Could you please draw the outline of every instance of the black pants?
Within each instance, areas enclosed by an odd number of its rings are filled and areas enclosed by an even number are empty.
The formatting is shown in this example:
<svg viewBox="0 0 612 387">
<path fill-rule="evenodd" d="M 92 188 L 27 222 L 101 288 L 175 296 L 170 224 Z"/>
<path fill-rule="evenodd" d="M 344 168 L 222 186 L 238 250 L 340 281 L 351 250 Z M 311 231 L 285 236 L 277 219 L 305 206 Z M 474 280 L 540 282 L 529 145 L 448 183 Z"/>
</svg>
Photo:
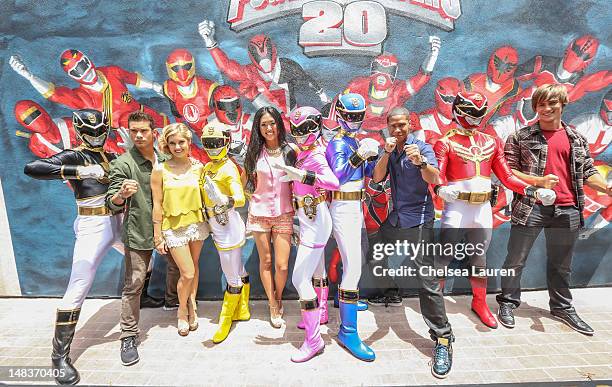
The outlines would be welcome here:
<svg viewBox="0 0 612 387">
<path fill-rule="evenodd" d="M 580 226 L 580 212 L 575 206 L 544 206 L 535 204 L 525 226 L 512 224 L 508 247 L 508 254 L 503 265 L 503 269 L 514 269 L 514 275 L 502 276 L 501 281 L 502 292 L 497 297 L 498 303 L 511 303 L 517 308 L 520 304 L 521 289 L 520 284 L 522 272 L 533 244 L 543 229 L 545 233 L 547 260 L 546 270 L 547 284 L 550 299 L 549 304 L 551 311 L 552 309 L 572 311 L 572 297 L 569 289 L 572 257 Z"/>
<path fill-rule="evenodd" d="M 429 275 L 430 270 L 423 270 L 434 266 L 434 256 L 427 254 L 417 254 L 416 257 L 410 257 L 411 266 L 415 268 L 419 284 L 419 297 L 421 312 L 428 327 L 431 338 L 435 340 L 440 337 L 451 338 L 452 334 L 451 326 L 449 322 L 446 314 L 443 295 L 440 282 L 435 276 Z M 383 223 L 379 229 L 381 241 L 386 244 L 394 244 L 396 241 L 412 243 L 428 243 L 434 241 L 433 219 L 421 225 L 411 228 L 394 227 L 388 222 Z M 386 295 L 399 294 L 399 287 L 396 282 L 390 276 L 385 276 L 388 286 L 385 292 Z M 388 259 L 382 259 L 381 263 L 383 267 L 387 268 Z M 410 263 L 406 261 L 402 263 Z"/>
</svg>

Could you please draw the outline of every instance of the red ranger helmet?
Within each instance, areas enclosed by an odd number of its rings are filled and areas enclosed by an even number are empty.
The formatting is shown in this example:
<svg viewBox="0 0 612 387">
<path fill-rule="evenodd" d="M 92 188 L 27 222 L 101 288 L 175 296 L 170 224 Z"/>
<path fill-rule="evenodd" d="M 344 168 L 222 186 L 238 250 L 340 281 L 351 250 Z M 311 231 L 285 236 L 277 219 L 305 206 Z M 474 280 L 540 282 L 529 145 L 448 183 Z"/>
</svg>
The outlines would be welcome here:
<svg viewBox="0 0 612 387">
<path fill-rule="evenodd" d="M 447 77 L 439 80 L 434 92 L 436 109 L 441 115 L 449 119 L 453 119 L 452 108 L 453 102 L 456 96 L 462 89 L 462 84 L 458 79 L 451 77 Z"/>
<path fill-rule="evenodd" d="M 188 50 L 181 48 L 173 51 L 169 54 L 166 60 L 166 68 L 170 79 L 171 79 L 181 86 L 186 86 L 190 84 L 195 75 L 195 62 L 193 56 Z"/>
<path fill-rule="evenodd" d="M 376 90 L 380 91 L 389 89 L 392 85 L 396 77 L 398 68 L 398 61 L 396 55 L 385 53 L 374 59 L 371 63 L 371 67 L 370 76 L 372 85 Z"/>
<path fill-rule="evenodd" d="M 29 100 L 20 100 L 15 104 L 14 113 L 16 120 L 24 127 L 32 132 L 41 133 L 47 133 L 51 127 L 57 126 L 49 115 L 40 105 L 33 101 Z"/>
<path fill-rule="evenodd" d="M 571 73 L 575 73 L 584 70 L 591 63 L 595 56 L 599 45 L 599 40 L 590 35 L 584 35 L 572 41 L 566 49 L 562 65 L 565 70 Z"/>
<path fill-rule="evenodd" d="M 236 90 L 232 87 L 228 85 L 222 85 L 214 89 L 212 96 L 213 109 L 218 120 L 223 123 L 229 125 L 237 125 L 242 115 L 242 110 L 240 98 Z"/>
<path fill-rule="evenodd" d="M 499 48 L 490 56 L 487 69 L 487 77 L 493 82 L 497 84 L 502 84 L 512 78 L 516 70 L 518 63 L 518 52 L 514 47 L 507 45 Z"/>
<path fill-rule="evenodd" d="M 272 72 L 277 61 L 277 52 L 274 44 L 268 36 L 261 34 L 251 38 L 248 45 L 248 50 L 249 56 L 252 62 L 261 72 L 268 73 Z"/>
<path fill-rule="evenodd" d="M 466 91 L 460 91 L 457 95 L 453 103 L 452 109 L 454 118 L 456 122 L 466 129 L 474 129 L 479 127 L 487 111 L 487 98 L 478 92 Z"/>
<path fill-rule="evenodd" d="M 604 96 L 601 105 L 600 111 L 600 115 L 603 120 L 608 126 L 612 125 L 612 89 L 610 89 Z"/>
<path fill-rule="evenodd" d="M 63 70 L 72 78 L 79 83 L 87 85 L 92 85 L 96 83 L 98 79 L 94 64 L 90 61 L 88 57 L 80 51 L 75 49 L 67 49 L 61 54 L 60 61 Z"/>
</svg>

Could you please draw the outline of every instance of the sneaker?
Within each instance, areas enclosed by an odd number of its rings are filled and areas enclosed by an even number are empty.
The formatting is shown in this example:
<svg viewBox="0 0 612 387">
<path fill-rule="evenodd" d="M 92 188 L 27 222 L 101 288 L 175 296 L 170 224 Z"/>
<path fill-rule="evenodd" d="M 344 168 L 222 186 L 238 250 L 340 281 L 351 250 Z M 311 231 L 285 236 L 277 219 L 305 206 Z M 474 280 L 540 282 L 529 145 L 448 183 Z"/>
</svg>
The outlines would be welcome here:
<svg viewBox="0 0 612 387">
<path fill-rule="evenodd" d="M 515 328 L 515 321 L 513 313 L 513 305 L 508 303 L 500 303 L 499 306 L 497 315 L 500 323 L 504 326 L 508 328 Z"/>
<path fill-rule="evenodd" d="M 433 375 L 437 378 L 443 379 L 447 377 L 451 370 L 452 364 L 452 346 L 450 340 L 447 338 L 438 338 L 435 346 L 433 350 L 433 357 L 431 365 L 431 371 Z"/>
<path fill-rule="evenodd" d="M 134 364 L 139 361 L 139 357 L 137 349 L 136 340 L 136 336 L 129 336 L 121 339 L 121 361 L 124 366 L 129 366 Z"/>
<path fill-rule="evenodd" d="M 147 295 L 148 296 L 142 297 L 141 296 L 140 303 L 140 307 L 141 309 L 148 308 L 158 308 L 163 306 L 165 301 L 161 299 L 157 299 Z"/>
<path fill-rule="evenodd" d="M 163 310 L 168 311 L 172 311 L 177 310 L 179 306 L 178 302 L 174 303 L 171 303 L 165 302 L 164 301 Z"/>
<path fill-rule="evenodd" d="M 575 311 L 556 310 L 552 310 L 551 314 L 563 322 L 571 328 L 580 333 L 590 336 L 594 334 L 594 330 L 585 322 L 579 317 Z"/>
<path fill-rule="evenodd" d="M 382 295 L 377 295 L 367 299 L 367 303 L 373 306 L 386 306 L 387 302 L 387 297 L 386 297 Z"/>
<path fill-rule="evenodd" d="M 402 305 L 402 300 L 401 296 L 397 295 L 393 295 L 391 296 L 387 296 L 387 306 L 396 307 L 401 307 Z"/>
</svg>

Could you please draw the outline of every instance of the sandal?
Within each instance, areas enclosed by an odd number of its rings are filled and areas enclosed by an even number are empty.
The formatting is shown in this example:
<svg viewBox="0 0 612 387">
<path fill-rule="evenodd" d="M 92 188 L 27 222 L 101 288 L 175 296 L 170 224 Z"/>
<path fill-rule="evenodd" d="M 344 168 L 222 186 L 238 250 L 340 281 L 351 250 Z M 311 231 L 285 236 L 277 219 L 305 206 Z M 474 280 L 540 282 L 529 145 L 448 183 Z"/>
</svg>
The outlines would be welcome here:
<svg viewBox="0 0 612 387">
<path fill-rule="evenodd" d="M 189 327 L 189 331 L 193 331 L 197 330 L 199 326 L 197 312 L 196 314 L 196 309 L 191 305 L 193 305 L 191 301 L 188 303 L 189 308 L 188 323 Z"/>
<path fill-rule="evenodd" d="M 178 320 L 177 324 L 178 330 L 178 334 L 183 337 L 188 335 L 190 330 L 190 326 L 187 320 L 187 318 L 186 314 L 181 314 L 180 311 L 177 315 Z"/>
<path fill-rule="evenodd" d="M 270 313 L 270 320 L 271 324 L 273 327 L 278 329 L 282 327 L 282 326 L 285 322 L 282 318 L 281 308 L 280 310 L 278 306 L 279 305 L 274 306 L 270 304 L 269 303 Z"/>
</svg>

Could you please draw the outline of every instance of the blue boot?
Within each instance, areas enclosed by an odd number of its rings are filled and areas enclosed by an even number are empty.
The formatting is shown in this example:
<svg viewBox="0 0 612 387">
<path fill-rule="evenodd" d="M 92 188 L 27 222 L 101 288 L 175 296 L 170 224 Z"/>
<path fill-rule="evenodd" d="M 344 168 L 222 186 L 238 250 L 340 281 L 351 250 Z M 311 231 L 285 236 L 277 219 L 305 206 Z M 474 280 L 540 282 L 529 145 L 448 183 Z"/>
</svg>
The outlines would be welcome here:
<svg viewBox="0 0 612 387">
<path fill-rule="evenodd" d="M 357 329 L 358 291 L 338 289 L 340 294 L 339 299 L 340 314 L 341 322 L 338 337 L 339 343 L 349 351 L 352 355 L 361 360 L 366 361 L 372 361 L 376 358 L 373 350 L 363 343 L 359 337 Z"/>
<path fill-rule="evenodd" d="M 369 307 L 367 303 L 360 300 L 357 303 L 357 310 L 360 311 L 364 311 L 368 310 Z M 338 308 L 339 307 L 338 294 L 337 292 L 334 297 L 334 305 L 333 303 L 334 308 Z"/>
</svg>

